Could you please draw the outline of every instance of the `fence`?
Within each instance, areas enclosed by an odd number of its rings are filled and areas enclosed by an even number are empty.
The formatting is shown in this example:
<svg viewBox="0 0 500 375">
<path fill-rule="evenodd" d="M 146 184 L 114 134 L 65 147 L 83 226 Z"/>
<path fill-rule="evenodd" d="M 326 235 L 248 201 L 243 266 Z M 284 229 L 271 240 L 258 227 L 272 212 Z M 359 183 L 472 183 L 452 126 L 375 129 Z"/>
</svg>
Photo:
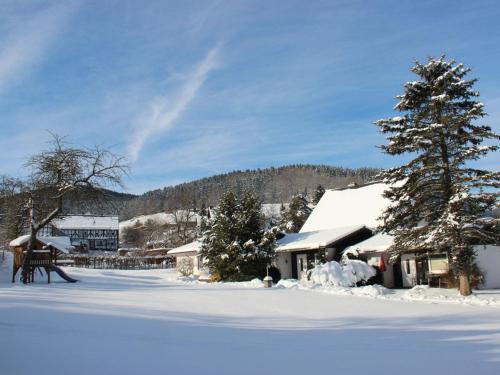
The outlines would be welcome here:
<svg viewBox="0 0 500 375">
<path fill-rule="evenodd" d="M 165 269 L 175 268 L 175 259 L 170 257 L 160 255 L 154 256 L 99 256 L 77 255 L 72 255 L 70 254 L 60 258 L 57 260 L 69 260 L 67 266 L 96 269 L 115 269 L 126 270 Z"/>
</svg>

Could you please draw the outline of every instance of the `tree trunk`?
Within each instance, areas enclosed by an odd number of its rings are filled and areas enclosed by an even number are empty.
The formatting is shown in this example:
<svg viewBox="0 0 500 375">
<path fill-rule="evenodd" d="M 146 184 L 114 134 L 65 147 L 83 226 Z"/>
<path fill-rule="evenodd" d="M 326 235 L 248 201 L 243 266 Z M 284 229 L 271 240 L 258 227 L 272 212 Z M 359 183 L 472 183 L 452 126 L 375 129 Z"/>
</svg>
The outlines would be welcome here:
<svg viewBox="0 0 500 375">
<path fill-rule="evenodd" d="M 459 290 L 461 295 L 464 296 L 468 296 L 472 294 L 468 275 L 464 274 L 463 275 L 459 275 Z"/>
<path fill-rule="evenodd" d="M 23 263 L 22 276 L 22 280 L 24 284 L 28 283 L 30 272 L 30 264 L 32 257 L 33 252 L 37 239 L 37 233 L 47 225 L 51 220 L 57 216 L 61 209 L 62 203 L 61 198 L 58 203 L 58 207 L 55 209 L 46 217 L 39 223 L 35 223 L 34 212 L 33 200 L 31 197 L 29 201 L 30 211 L 30 237 L 26 251 Z"/>
<path fill-rule="evenodd" d="M 33 250 L 35 246 L 36 242 L 36 238 L 37 232 L 36 228 L 34 224 L 34 214 L 33 201 L 31 197 L 28 204 L 30 208 L 29 212 L 30 218 L 29 216 L 30 230 L 30 237 L 24 258 L 23 262 L 21 278 L 23 283 L 26 284 L 28 283 L 30 272 L 30 266 Z"/>
</svg>

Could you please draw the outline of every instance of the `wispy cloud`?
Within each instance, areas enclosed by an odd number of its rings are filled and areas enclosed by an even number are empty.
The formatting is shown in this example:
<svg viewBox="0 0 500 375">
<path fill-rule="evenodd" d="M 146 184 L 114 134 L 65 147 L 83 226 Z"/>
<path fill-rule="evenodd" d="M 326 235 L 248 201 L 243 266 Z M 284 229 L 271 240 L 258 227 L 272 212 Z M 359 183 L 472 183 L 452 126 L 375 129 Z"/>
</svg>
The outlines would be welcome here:
<svg viewBox="0 0 500 375">
<path fill-rule="evenodd" d="M 28 16 L 20 21 L 16 22 L 18 26 L 13 28 L 0 41 L 2 45 L 0 49 L 0 94 L 2 94 L 13 85 L 30 73 L 33 68 L 37 66 L 46 54 L 46 51 L 60 33 L 63 24 L 68 19 L 74 8 L 74 3 L 68 3 L 61 5 L 55 5 L 44 10 Z"/>
<path fill-rule="evenodd" d="M 138 121 L 138 128 L 131 142 L 129 150 L 131 161 L 136 161 L 143 147 L 151 136 L 164 132 L 173 126 L 175 122 L 187 108 L 197 94 L 209 74 L 216 66 L 219 47 L 215 47 L 209 51 L 205 57 L 196 67 L 188 77 L 178 93 L 170 100 L 166 97 L 155 98 L 150 105 L 150 109 L 144 118 Z"/>
</svg>

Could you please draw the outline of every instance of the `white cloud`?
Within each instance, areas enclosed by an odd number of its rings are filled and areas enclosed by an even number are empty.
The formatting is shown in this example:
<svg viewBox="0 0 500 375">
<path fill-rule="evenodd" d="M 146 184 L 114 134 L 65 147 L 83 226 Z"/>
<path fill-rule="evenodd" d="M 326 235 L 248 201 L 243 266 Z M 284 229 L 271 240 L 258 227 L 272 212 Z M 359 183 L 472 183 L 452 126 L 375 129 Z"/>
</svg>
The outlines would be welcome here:
<svg viewBox="0 0 500 375">
<path fill-rule="evenodd" d="M 184 112 L 195 97 L 209 74 L 217 66 L 217 57 L 219 48 L 215 47 L 209 51 L 205 57 L 196 67 L 186 80 L 184 84 L 172 100 L 168 101 L 166 97 L 155 98 L 150 105 L 150 109 L 145 117 L 138 122 L 138 127 L 129 147 L 130 159 L 136 161 L 143 147 L 150 137 L 165 131 L 169 129 L 179 117 Z"/>
<path fill-rule="evenodd" d="M 8 89 L 22 78 L 30 73 L 33 68 L 37 66 L 45 55 L 47 50 L 60 32 L 63 24 L 68 18 L 74 7 L 70 4 L 56 5 L 39 12 L 26 18 L 17 19 L 16 24 L 18 26 L 13 29 L 5 36 L 0 41 L 2 48 L 0 48 L 0 94 L 4 93 Z"/>
</svg>

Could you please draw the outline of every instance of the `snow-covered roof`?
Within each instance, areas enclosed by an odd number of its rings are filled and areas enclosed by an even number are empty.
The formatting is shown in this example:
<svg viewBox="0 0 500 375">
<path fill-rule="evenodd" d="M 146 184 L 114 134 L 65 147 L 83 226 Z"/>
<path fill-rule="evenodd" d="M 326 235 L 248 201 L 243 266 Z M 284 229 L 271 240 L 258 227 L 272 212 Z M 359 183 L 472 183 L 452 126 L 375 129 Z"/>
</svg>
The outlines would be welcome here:
<svg viewBox="0 0 500 375">
<path fill-rule="evenodd" d="M 388 185 L 381 183 L 375 183 L 367 185 L 337 190 L 327 190 L 299 232 L 308 232 L 328 229 L 352 225 L 364 225 L 370 228 L 376 227 L 379 223 L 377 219 L 390 202 L 382 196 L 383 192 L 388 189 Z"/>
<path fill-rule="evenodd" d="M 141 215 L 119 223 L 120 230 L 129 227 L 133 227 L 136 223 L 143 224 L 150 220 L 157 224 L 161 225 L 168 224 L 172 225 L 176 223 L 176 218 L 174 213 L 159 212 L 154 214 L 145 215 Z M 193 223 L 198 223 L 200 219 L 200 215 L 195 213 L 191 211 L 182 210 L 178 210 L 176 213 L 179 219 Z"/>
<path fill-rule="evenodd" d="M 71 216 L 66 216 L 53 220 L 52 224 L 59 229 L 100 229 L 119 230 L 119 220 L 117 216 L 101 216 L 79 215 L 69 215 Z"/>
<path fill-rule="evenodd" d="M 74 248 L 71 244 L 70 238 L 65 236 L 37 236 L 37 240 L 46 246 L 51 246 L 58 250 L 62 252 L 67 253 Z M 24 235 L 12 240 L 8 246 L 15 247 L 21 246 L 29 241 L 30 235 Z"/>
<path fill-rule="evenodd" d="M 357 252 L 357 253 L 382 252 L 386 251 L 393 243 L 394 238 L 390 235 L 382 233 L 378 233 L 368 239 L 357 244 L 351 246 L 345 249 L 345 253 L 352 253 Z"/>
<path fill-rule="evenodd" d="M 354 226 L 346 226 L 333 229 L 286 234 L 285 237 L 277 241 L 278 245 L 276 251 L 281 252 L 303 250 L 312 250 L 327 247 L 339 240 L 340 240 L 353 233 L 365 227 L 363 225 L 356 225 Z"/>
<path fill-rule="evenodd" d="M 197 253 L 201 251 L 202 242 L 198 241 L 194 241 L 192 242 L 184 245 L 173 249 L 167 252 L 168 255 L 177 255 L 187 253 Z"/>
</svg>

